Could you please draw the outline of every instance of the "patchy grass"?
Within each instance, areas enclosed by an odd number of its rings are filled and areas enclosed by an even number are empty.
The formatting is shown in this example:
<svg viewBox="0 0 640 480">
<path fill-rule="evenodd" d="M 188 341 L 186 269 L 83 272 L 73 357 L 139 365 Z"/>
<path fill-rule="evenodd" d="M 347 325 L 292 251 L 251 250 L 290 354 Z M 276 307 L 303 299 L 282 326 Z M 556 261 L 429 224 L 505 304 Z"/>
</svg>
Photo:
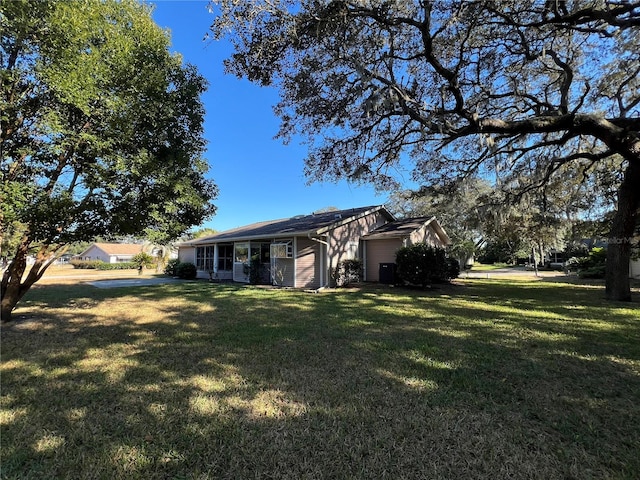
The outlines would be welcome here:
<svg viewBox="0 0 640 480">
<path fill-rule="evenodd" d="M 640 317 L 638 305 L 604 303 L 601 287 L 545 282 L 469 280 L 460 285 L 427 292 L 369 287 L 314 294 L 193 282 L 150 287 L 104 290 L 69 284 L 35 287 L 15 316 L 19 322 L 2 330 L 2 402 L 0 411 L 2 479 L 79 478 L 200 479 L 211 478 L 537 478 L 544 479 L 637 478 L 640 467 Z"/>
<path fill-rule="evenodd" d="M 511 268 L 515 268 L 515 266 L 510 264 L 503 263 L 485 264 L 478 263 L 474 263 L 472 266 L 471 271 L 480 271 L 478 272 L 487 271 L 491 271 L 499 269 Z"/>
</svg>

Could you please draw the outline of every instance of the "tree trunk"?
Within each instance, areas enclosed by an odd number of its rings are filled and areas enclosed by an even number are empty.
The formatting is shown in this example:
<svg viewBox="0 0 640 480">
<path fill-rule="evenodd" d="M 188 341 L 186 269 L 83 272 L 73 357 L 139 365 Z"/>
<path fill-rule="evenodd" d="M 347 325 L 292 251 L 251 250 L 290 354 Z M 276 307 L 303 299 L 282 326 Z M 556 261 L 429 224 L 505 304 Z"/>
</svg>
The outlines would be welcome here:
<svg viewBox="0 0 640 480">
<path fill-rule="evenodd" d="M 632 162 L 630 160 L 623 181 L 618 192 L 618 203 L 608 240 L 606 266 L 606 296 L 607 300 L 631 301 L 631 294 L 629 276 L 629 268 L 633 236 L 636 224 L 638 211 L 640 204 L 640 161 Z"/>
<path fill-rule="evenodd" d="M 12 313 L 18 303 L 35 283 L 39 280 L 55 258 L 55 256 L 48 246 L 42 246 L 36 257 L 35 262 L 22 282 L 27 265 L 27 258 L 29 251 L 30 242 L 25 238 L 17 249 L 16 254 L 14 258 L 3 275 L 0 289 L 1 293 L 0 318 L 3 324 L 12 321 Z"/>
<path fill-rule="evenodd" d="M 28 248 L 23 242 L 17 250 L 14 258 L 5 271 L 2 278 L 1 291 L 0 318 L 3 324 L 12 320 L 12 312 L 18 302 L 26 292 L 21 292 L 21 278 L 26 268 L 27 254 Z"/>
</svg>

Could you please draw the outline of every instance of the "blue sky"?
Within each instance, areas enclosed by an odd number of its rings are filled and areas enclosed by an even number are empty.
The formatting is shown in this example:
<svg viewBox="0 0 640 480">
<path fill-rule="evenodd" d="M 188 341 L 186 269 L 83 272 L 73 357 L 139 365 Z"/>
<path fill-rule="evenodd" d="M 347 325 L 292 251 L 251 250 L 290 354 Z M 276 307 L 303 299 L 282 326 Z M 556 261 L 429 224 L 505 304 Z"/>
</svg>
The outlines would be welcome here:
<svg viewBox="0 0 640 480">
<path fill-rule="evenodd" d="M 215 202 L 218 209 L 217 214 L 203 225 L 221 231 L 258 221 L 308 214 L 322 208 L 333 206 L 341 209 L 386 203 L 387 195 L 377 195 L 373 187 L 345 183 L 315 183 L 309 186 L 303 174 L 305 147 L 293 141 L 287 146 L 273 138 L 278 131 L 279 121 L 271 109 L 278 99 L 277 90 L 270 88 L 262 88 L 224 73 L 222 62 L 232 51 L 226 42 L 202 41 L 214 17 L 207 11 L 207 1 L 176 1 L 148 1 L 155 6 L 153 16 L 157 24 L 171 31 L 172 50 L 180 53 L 186 62 L 195 65 L 211 84 L 203 97 L 206 110 L 205 133 L 208 143 L 207 159 L 210 165 L 209 174 L 218 185 L 220 192 Z"/>
</svg>

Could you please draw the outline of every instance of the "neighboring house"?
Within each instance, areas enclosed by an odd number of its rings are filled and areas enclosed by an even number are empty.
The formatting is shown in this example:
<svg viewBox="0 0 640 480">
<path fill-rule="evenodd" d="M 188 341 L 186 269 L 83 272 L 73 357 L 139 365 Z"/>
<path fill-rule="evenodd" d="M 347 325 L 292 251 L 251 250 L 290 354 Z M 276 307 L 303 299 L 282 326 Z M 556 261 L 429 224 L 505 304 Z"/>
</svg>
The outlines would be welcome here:
<svg viewBox="0 0 640 480">
<path fill-rule="evenodd" d="M 73 259 L 81 260 L 94 261 L 100 260 L 106 263 L 116 263 L 129 262 L 137 254 L 142 252 L 142 245 L 140 244 L 97 243 L 93 243 L 90 247 L 80 254 L 73 257 Z"/>
<path fill-rule="evenodd" d="M 199 277 L 249 283 L 249 264 L 252 259 L 260 263 L 262 272 L 261 283 L 300 288 L 318 288 L 329 285 L 332 271 L 340 261 L 347 259 L 361 259 L 365 270 L 363 279 L 374 281 L 378 279 L 379 263 L 395 263 L 395 251 L 405 244 L 427 241 L 437 246 L 446 246 L 450 240 L 435 219 L 412 219 L 398 222 L 384 206 L 370 206 L 351 209 L 325 212 L 257 223 L 179 244 L 179 259 L 183 262 L 191 262 L 196 265 Z M 373 260 L 369 261 L 369 252 L 373 252 Z M 381 237 L 374 236 L 377 231 Z"/>
</svg>

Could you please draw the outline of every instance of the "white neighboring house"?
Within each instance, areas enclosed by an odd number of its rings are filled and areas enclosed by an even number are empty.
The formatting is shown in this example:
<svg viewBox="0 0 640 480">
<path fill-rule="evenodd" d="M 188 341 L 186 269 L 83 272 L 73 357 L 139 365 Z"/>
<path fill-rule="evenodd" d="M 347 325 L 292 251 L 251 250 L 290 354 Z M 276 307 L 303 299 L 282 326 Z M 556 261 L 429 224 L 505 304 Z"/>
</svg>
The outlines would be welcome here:
<svg viewBox="0 0 640 480">
<path fill-rule="evenodd" d="M 142 244 L 98 243 L 94 243 L 82 253 L 73 257 L 73 258 L 77 260 L 96 261 L 100 260 L 106 263 L 117 263 L 130 262 L 135 255 L 142 252 Z"/>
</svg>

